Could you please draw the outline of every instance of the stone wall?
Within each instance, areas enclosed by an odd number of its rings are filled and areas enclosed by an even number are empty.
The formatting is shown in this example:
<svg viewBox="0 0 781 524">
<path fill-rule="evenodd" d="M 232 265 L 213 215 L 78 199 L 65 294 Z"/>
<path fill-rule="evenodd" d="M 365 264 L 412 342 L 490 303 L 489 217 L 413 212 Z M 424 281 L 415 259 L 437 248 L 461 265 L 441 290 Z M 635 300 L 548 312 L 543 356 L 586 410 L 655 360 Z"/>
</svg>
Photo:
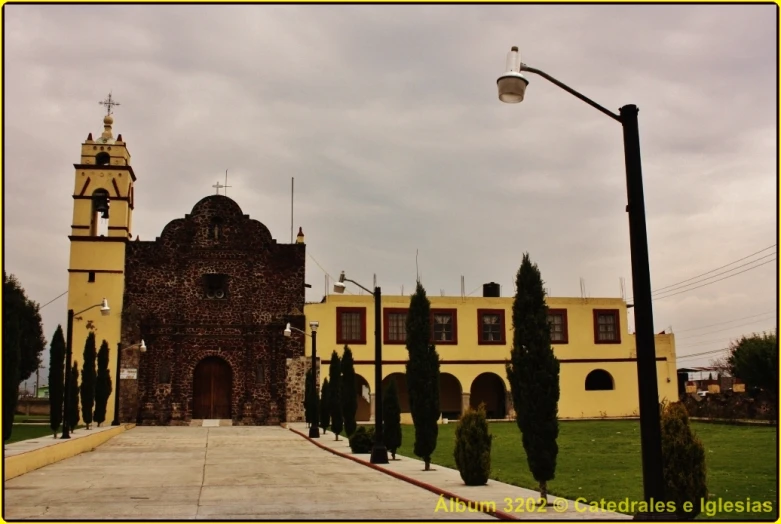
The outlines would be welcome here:
<svg viewBox="0 0 781 524">
<path fill-rule="evenodd" d="M 289 358 L 286 363 L 287 371 L 286 396 L 287 406 L 286 404 L 287 422 L 305 422 L 305 416 L 304 404 L 305 394 L 305 378 L 306 374 L 311 368 L 311 357 L 306 357 L 303 356 L 295 358 Z M 319 380 L 321 369 L 321 362 L 319 357 L 316 362 L 316 372 L 317 376 L 316 383 L 319 384 Z"/>
<path fill-rule="evenodd" d="M 302 337 L 285 338 L 283 334 L 286 322 L 303 330 L 305 244 L 277 244 L 266 227 L 243 213 L 231 198 L 214 194 L 197 203 L 190 214 L 168 223 L 159 238 L 152 242 L 130 241 L 127 246 L 122 333 L 125 344 L 134 344 L 143 339 L 148 350 L 143 355 L 136 349 L 123 351 L 122 368 L 138 368 L 138 378 L 121 380 L 120 409 L 123 421 L 160 425 L 189 424 L 193 417 L 194 369 L 205 357 L 219 357 L 230 367 L 230 415 L 234 424 L 273 424 L 286 420 L 287 360 L 304 356 Z M 211 280 L 217 274 L 218 284 Z M 215 297 L 215 288 L 222 292 Z"/>
<path fill-rule="evenodd" d="M 777 414 L 773 399 L 762 391 L 753 395 L 746 393 L 736 393 L 729 390 L 718 394 L 710 394 L 704 397 L 693 394 L 683 395 L 681 399 L 691 417 L 702 418 L 745 420 L 777 420 Z"/>
<path fill-rule="evenodd" d="M 49 398 L 20 398 L 17 403 L 16 412 L 17 414 L 28 415 L 50 415 L 50 402 Z"/>
</svg>

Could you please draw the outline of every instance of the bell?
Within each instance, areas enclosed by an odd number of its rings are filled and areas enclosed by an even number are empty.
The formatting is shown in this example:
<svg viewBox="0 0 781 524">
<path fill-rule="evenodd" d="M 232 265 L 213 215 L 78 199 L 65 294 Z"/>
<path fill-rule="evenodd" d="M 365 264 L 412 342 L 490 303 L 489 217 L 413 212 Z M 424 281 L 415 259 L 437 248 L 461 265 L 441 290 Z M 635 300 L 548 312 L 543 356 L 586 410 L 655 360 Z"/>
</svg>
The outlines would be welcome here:
<svg viewBox="0 0 781 524">
<path fill-rule="evenodd" d="M 109 204 L 108 197 L 100 195 L 94 197 L 94 205 L 96 213 L 101 213 L 101 218 L 105 219 L 109 218 Z"/>
</svg>

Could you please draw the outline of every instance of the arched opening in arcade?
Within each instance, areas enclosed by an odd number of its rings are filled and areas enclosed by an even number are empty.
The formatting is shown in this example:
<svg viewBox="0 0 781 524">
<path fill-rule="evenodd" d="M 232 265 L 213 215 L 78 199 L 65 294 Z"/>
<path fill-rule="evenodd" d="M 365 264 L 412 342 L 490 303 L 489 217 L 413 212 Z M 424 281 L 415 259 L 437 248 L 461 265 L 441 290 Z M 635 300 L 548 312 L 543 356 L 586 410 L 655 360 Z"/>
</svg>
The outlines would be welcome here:
<svg viewBox="0 0 781 524">
<path fill-rule="evenodd" d="M 382 382 L 383 394 L 386 392 L 391 380 L 395 381 L 399 400 L 400 410 L 403 413 L 410 413 L 409 396 L 407 387 L 406 374 L 404 373 L 392 373 L 384 378 Z"/>
<path fill-rule="evenodd" d="M 497 374 L 491 372 L 487 372 L 479 375 L 473 382 L 470 389 L 470 406 L 475 409 L 482 403 L 485 403 L 486 417 L 490 419 L 503 419 L 507 417 L 506 394 L 506 390 L 504 382 Z"/>
<path fill-rule="evenodd" d="M 462 388 L 458 379 L 453 375 L 449 373 L 440 373 L 439 396 L 440 408 L 442 413 L 442 417 L 451 420 L 457 420 L 460 416 L 462 412 Z"/>
<path fill-rule="evenodd" d="M 367 380 L 360 375 L 356 374 L 355 377 L 355 388 L 357 399 L 356 421 L 369 421 L 371 418 L 371 392 Z"/>
</svg>

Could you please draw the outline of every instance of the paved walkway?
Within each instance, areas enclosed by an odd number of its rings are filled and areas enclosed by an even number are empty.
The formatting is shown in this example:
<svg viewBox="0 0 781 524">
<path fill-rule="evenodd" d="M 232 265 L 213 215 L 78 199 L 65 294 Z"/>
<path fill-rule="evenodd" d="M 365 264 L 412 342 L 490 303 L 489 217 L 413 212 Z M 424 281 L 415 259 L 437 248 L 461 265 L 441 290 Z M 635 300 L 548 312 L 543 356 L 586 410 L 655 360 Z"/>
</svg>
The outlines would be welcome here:
<svg viewBox="0 0 781 524">
<path fill-rule="evenodd" d="M 425 471 L 423 462 L 414 458 L 397 456 L 397 460 L 389 460 L 388 465 L 377 465 L 363 466 L 381 469 L 393 474 L 405 477 L 456 496 L 461 499 L 473 502 L 468 507 L 485 507 L 492 506 L 509 517 L 522 520 L 631 520 L 633 516 L 605 511 L 594 511 L 583 502 L 579 503 L 549 495 L 549 506 L 542 508 L 529 505 L 529 501 L 538 501 L 540 496 L 539 492 L 492 480 L 483 486 L 466 486 L 460 476 L 458 470 L 431 464 L 431 471 Z M 370 456 L 366 454 L 353 455 L 346 439 L 335 440 L 331 431 L 311 441 L 369 465 Z M 308 436 L 308 430 L 305 423 L 293 423 L 287 426 L 292 430 Z M 450 519 L 458 513 L 450 512 Z M 438 513 L 444 513 L 441 504 Z M 419 518 L 432 518 L 423 516 Z"/>
<path fill-rule="evenodd" d="M 136 427 L 125 432 L 94 450 L 11 479 L 5 483 L 4 518 L 9 519 L 90 519 L 101 520 L 114 519 L 169 520 L 173 519 L 298 520 L 374 520 L 493 519 L 484 513 L 455 513 L 436 511 L 440 496 L 319 448 L 290 430 L 279 427 Z"/>
</svg>

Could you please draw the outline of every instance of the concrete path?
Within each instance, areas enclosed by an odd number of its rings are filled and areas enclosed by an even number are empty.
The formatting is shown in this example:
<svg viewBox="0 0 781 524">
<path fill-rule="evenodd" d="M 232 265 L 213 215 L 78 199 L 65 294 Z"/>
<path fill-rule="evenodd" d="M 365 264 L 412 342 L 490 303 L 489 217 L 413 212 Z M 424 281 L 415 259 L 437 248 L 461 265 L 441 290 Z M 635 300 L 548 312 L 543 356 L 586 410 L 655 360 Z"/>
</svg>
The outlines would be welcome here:
<svg viewBox="0 0 781 524">
<path fill-rule="evenodd" d="M 136 427 L 121 434 L 94 450 L 11 479 L 5 483 L 4 518 L 9 519 L 113 519 L 170 520 L 174 519 L 297 520 L 374 520 L 493 519 L 484 513 L 456 513 L 436 511 L 440 496 L 319 448 L 290 430 L 279 427 Z"/>
<path fill-rule="evenodd" d="M 358 460 L 372 468 L 377 468 L 427 486 L 471 502 L 467 507 L 475 508 L 492 506 L 510 518 L 522 520 L 631 520 L 632 516 L 624 514 L 606 511 L 588 506 L 585 502 L 578 502 L 549 495 L 549 505 L 543 508 L 535 503 L 540 497 L 540 492 L 492 480 L 483 486 L 465 486 L 458 470 L 431 464 L 431 471 L 425 471 L 424 462 L 413 458 L 396 455 L 397 460 L 391 460 L 385 465 L 369 465 L 370 454 L 352 454 L 348 441 L 341 437 L 339 441 L 335 441 L 333 433 L 329 432 L 316 439 L 312 439 L 312 446 L 320 445 Z M 304 435 L 308 435 L 308 429 L 305 423 L 293 423 L 288 425 L 289 429 Z M 449 499 L 444 499 L 448 504 L 449 518 L 457 518 L 458 513 L 450 508 Z M 445 513 L 441 502 L 437 513 Z"/>
</svg>

